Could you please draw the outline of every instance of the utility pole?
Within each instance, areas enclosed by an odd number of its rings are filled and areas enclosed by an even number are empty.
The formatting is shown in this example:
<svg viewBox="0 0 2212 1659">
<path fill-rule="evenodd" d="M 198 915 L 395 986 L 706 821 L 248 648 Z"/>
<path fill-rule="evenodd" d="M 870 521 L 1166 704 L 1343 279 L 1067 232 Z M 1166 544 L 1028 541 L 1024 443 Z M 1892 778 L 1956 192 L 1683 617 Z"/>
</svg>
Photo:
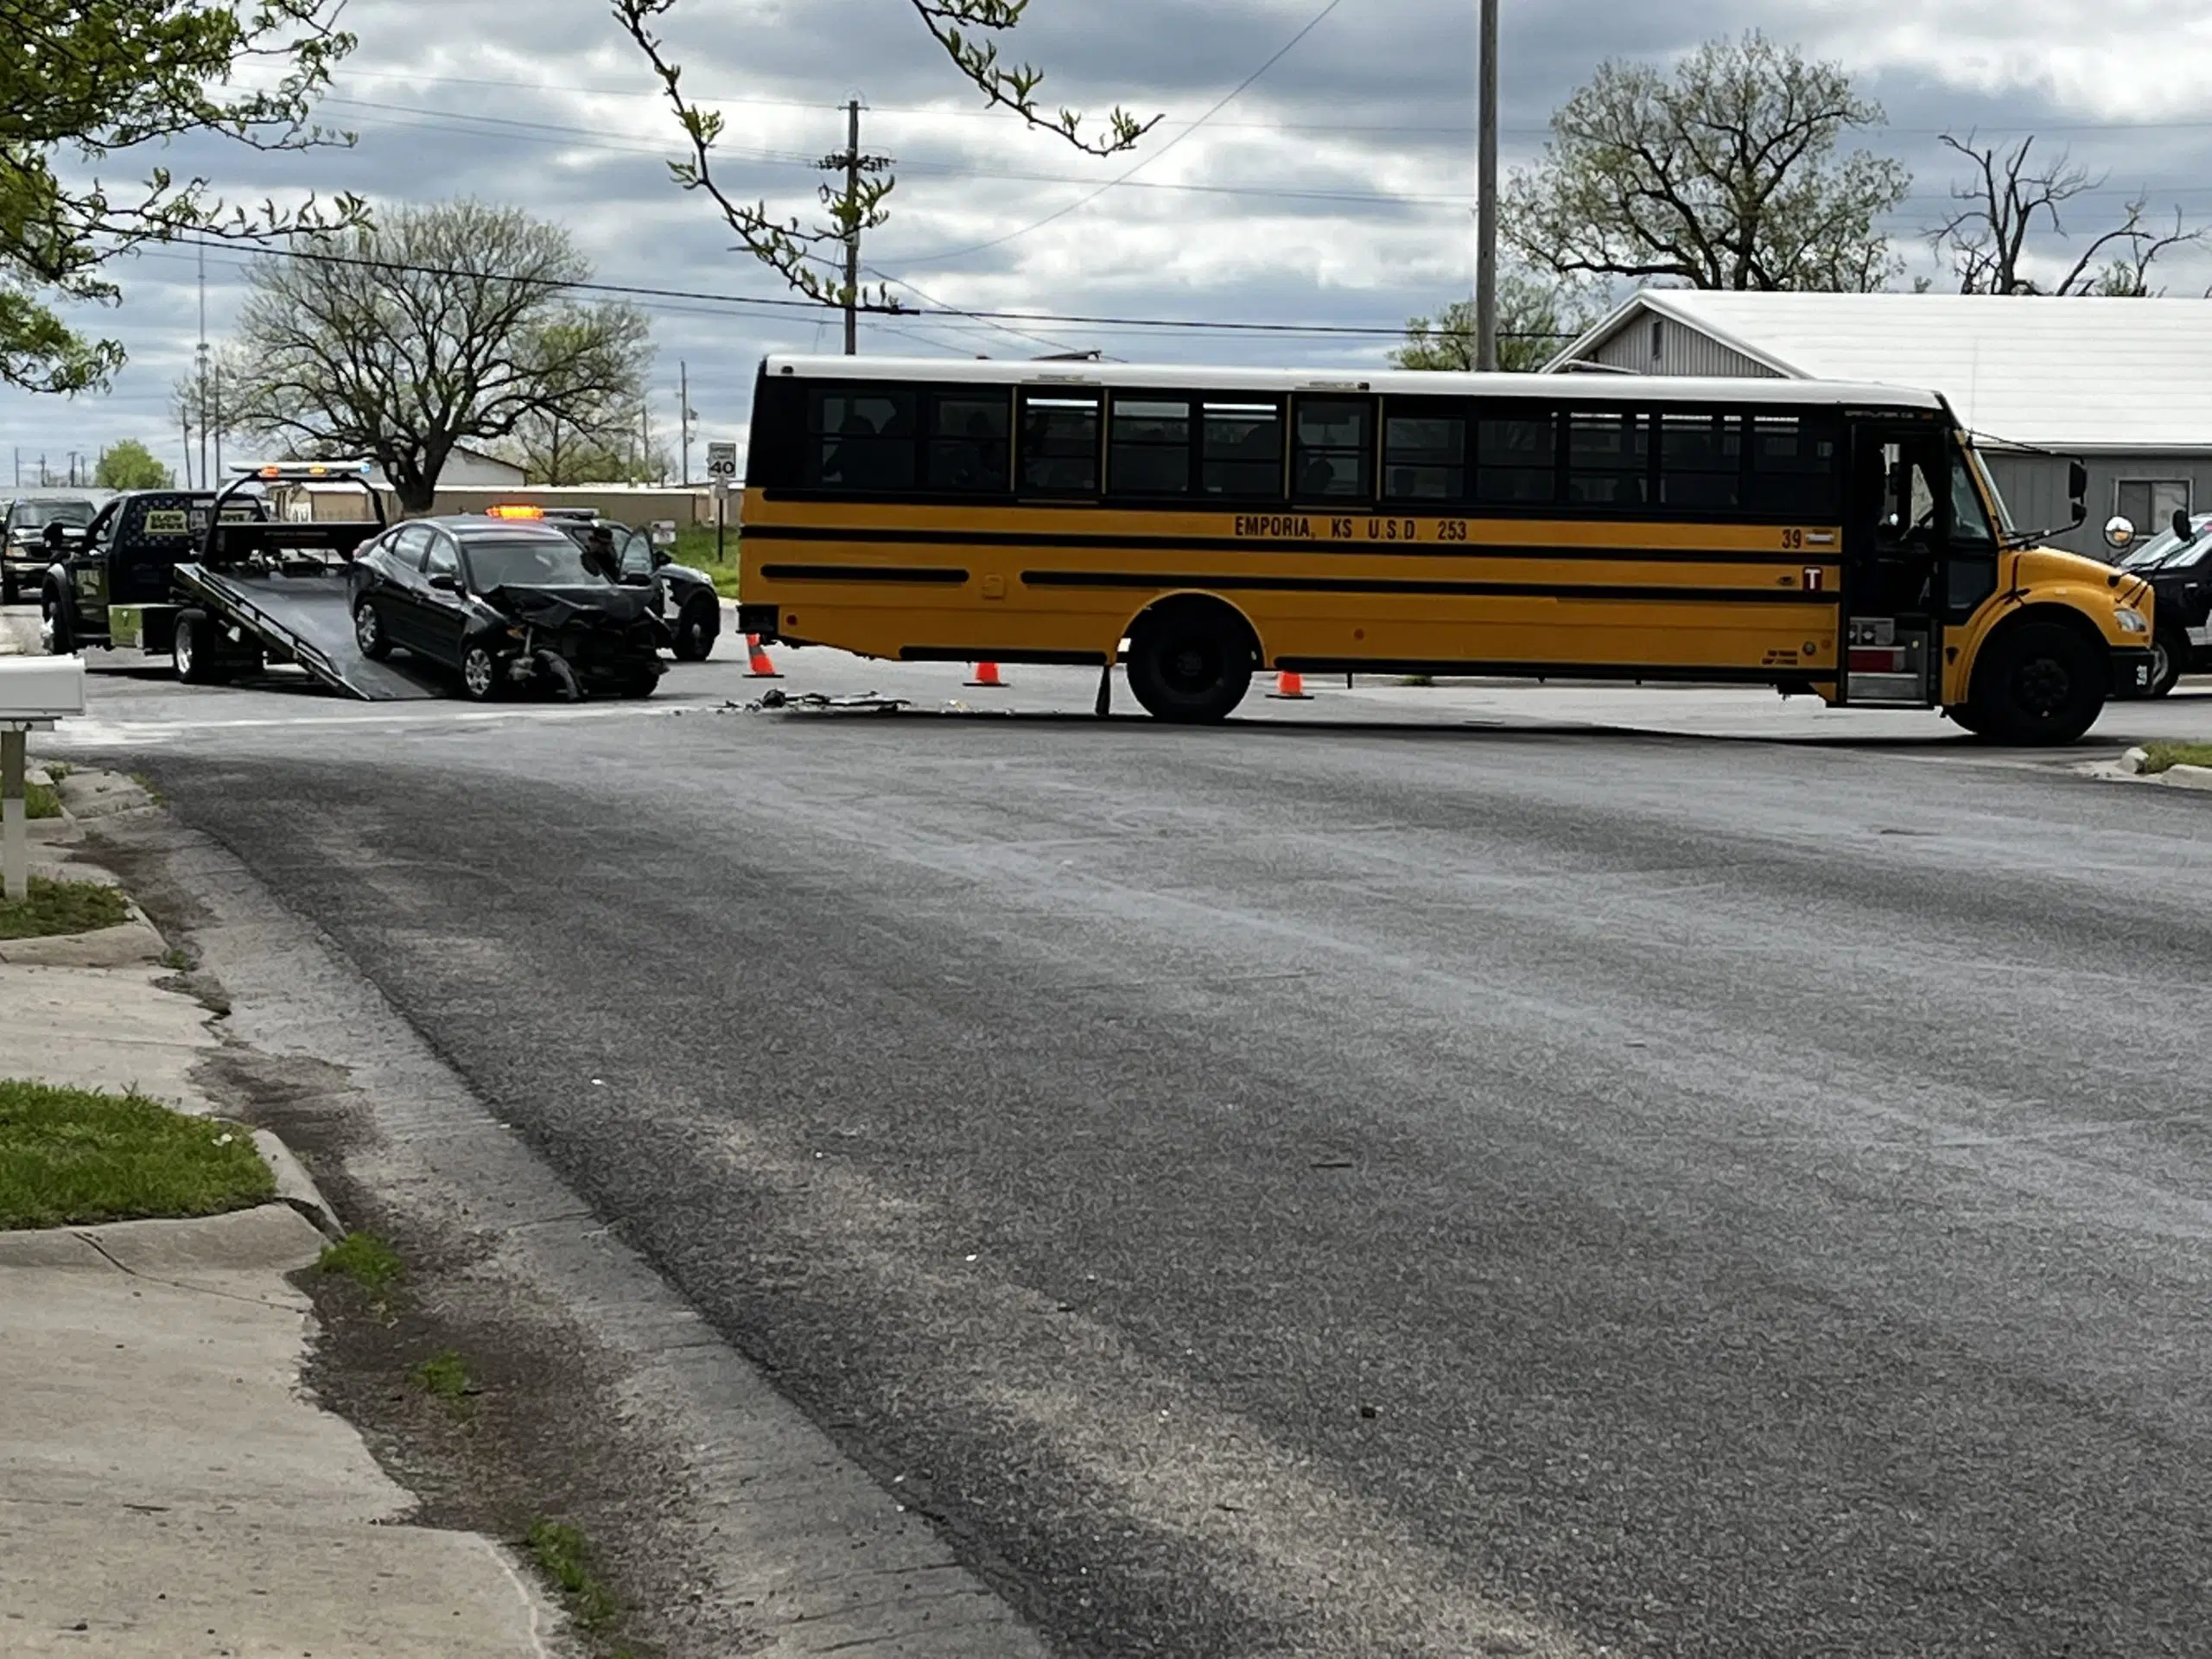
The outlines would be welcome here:
<svg viewBox="0 0 2212 1659">
<path fill-rule="evenodd" d="M 692 412 L 688 392 L 688 363 L 679 360 L 679 387 L 681 442 L 680 480 L 683 486 L 688 488 L 690 483 L 689 467 Z"/>
<path fill-rule="evenodd" d="M 181 440 L 182 448 L 185 487 L 188 492 L 194 488 L 191 435 L 190 411 L 187 409 L 180 411 Z"/>
<path fill-rule="evenodd" d="M 1478 152 L 1478 252 L 1476 299 L 1478 338 L 1477 367 L 1483 372 L 1495 371 L 1498 365 L 1497 319 L 1498 22 L 1498 0 L 1479 0 Z"/>
<path fill-rule="evenodd" d="M 856 97 L 849 105 L 849 146 L 846 156 L 848 202 L 856 210 L 846 238 L 846 257 L 844 307 L 844 355 L 857 355 L 859 285 L 861 272 L 861 223 L 857 213 L 859 185 L 862 158 L 861 149 L 861 103 Z"/>
<path fill-rule="evenodd" d="M 204 484 L 213 478 L 208 470 L 208 369 L 209 348 L 207 335 L 205 247 L 203 243 L 198 249 L 198 294 L 199 335 L 195 355 L 197 365 L 197 401 L 200 435 L 200 473 Z"/>
</svg>

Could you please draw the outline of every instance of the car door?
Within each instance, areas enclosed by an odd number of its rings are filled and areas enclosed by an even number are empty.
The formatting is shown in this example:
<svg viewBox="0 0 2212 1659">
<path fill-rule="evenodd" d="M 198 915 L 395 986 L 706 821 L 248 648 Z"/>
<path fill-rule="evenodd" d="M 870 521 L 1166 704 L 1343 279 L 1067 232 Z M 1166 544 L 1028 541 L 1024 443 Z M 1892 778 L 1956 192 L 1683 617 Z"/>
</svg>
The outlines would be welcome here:
<svg viewBox="0 0 2212 1659">
<path fill-rule="evenodd" d="M 464 590 L 464 573 L 461 554 L 454 538 L 444 530 L 432 529 L 423 570 L 421 597 L 422 649 L 431 659 L 458 668 L 469 614 Z"/>
<path fill-rule="evenodd" d="M 364 567 L 369 576 L 364 599 L 375 607 L 387 639 L 396 645 L 411 651 L 419 649 L 427 630 L 423 616 L 422 565 L 432 535 L 427 525 L 407 525 L 392 533 Z"/>
</svg>

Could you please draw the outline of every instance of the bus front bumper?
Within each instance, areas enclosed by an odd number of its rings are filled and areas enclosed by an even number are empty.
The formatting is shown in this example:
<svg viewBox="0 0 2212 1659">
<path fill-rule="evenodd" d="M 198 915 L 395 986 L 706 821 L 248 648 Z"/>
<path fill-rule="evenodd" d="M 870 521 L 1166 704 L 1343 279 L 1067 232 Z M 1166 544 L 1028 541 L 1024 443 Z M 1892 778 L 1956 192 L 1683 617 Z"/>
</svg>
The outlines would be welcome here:
<svg viewBox="0 0 2212 1659">
<path fill-rule="evenodd" d="M 2112 694 L 2122 697 L 2136 696 L 2146 694 L 2152 686 L 2155 658 L 2151 650 L 2113 649 L 2110 652 L 2112 665 Z"/>
</svg>

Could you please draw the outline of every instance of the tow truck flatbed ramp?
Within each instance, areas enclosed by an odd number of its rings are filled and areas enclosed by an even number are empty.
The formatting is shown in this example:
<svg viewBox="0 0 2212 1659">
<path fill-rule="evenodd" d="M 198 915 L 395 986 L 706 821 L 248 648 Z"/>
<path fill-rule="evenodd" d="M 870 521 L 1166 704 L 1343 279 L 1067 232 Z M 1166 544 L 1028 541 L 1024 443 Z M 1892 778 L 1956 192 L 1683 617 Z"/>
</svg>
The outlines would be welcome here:
<svg viewBox="0 0 2212 1659">
<path fill-rule="evenodd" d="M 213 569 L 203 564 L 180 564 L 174 572 L 174 585 L 215 616 L 234 626 L 277 655 L 289 658 L 320 682 L 365 702 L 423 700 L 446 695 L 443 686 L 425 666 L 411 661 L 373 662 L 360 654 L 354 639 L 347 578 L 342 571 L 292 574 Z"/>
</svg>

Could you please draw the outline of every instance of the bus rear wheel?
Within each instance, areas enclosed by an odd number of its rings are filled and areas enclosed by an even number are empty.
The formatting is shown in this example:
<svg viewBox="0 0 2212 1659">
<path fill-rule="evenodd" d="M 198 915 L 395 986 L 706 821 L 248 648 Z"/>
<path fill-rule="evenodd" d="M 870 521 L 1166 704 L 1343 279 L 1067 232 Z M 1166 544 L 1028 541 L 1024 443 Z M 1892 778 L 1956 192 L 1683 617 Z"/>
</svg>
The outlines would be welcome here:
<svg viewBox="0 0 2212 1659">
<path fill-rule="evenodd" d="M 1168 604 L 1140 618 L 1131 632 L 1128 671 L 1129 687 L 1140 703 L 1156 719 L 1182 724 L 1217 723 L 1226 719 L 1244 699 L 1253 677 L 1255 643 L 1243 620 L 1225 607 L 1204 601 Z"/>
<path fill-rule="evenodd" d="M 1975 729 L 1994 742 L 2014 745 L 2055 746 L 2074 743 L 2088 731 L 2102 712 L 2107 696 L 2109 675 L 2102 651 L 2073 627 L 2057 621 L 2023 620 L 2005 629 L 1989 643 L 1976 674 L 1970 709 Z"/>
</svg>

